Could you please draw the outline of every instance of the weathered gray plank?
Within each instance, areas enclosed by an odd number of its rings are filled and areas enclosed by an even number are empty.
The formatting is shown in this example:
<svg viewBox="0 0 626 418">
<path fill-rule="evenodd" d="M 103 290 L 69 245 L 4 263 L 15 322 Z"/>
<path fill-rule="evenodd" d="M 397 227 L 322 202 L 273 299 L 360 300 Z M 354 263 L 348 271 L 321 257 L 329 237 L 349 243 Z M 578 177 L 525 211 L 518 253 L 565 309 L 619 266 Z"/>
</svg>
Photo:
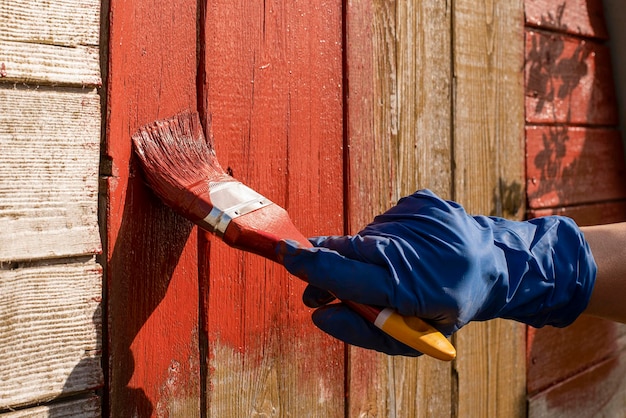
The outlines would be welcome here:
<svg viewBox="0 0 626 418">
<path fill-rule="evenodd" d="M 3 413 L 0 413 L 0 418 L 96 418 L 101 416 L 100 397 L 93 395 L 89 395 L 80 399 L 70 400 L 65 402 L 52 404 L 52 405 L 39 406 L 21 410 Z"/>
<path fill-rule="evenodd" d="M 100 365 L 102 320 L 101 315 L 101 268 L 92 256 L 88 261 L 0 270 L 0 410 L 21 405 L 47 401 L 56 397 L 99 387 L 103 381 Z"/>
<path fill-rule="evenodd" d="M 100 127 L 100 99 L 94 90 L 56 89 L 24 89 L 0 88 L 0 262 L 90 254 L 100 251 L 100 245 L 97 221 L 97 205 Z"/>
<path fill-rule="evenodd" d="M 99 63 L 99 52 L 97 47 L 80 46 L 73 48 L 69 48 L 61 46 L 19 42 L 0 39 L 0 81 L 36 84 L 91 86 L 101 86 Z"/>
<path fill-rule="evenodd" d="M 101 1 L 97 0 L 43 0 L 0 0 L 0 39 L 23 42 L 75 47 L 80 45 L 99 46 L 99 24 Z"/>
<path fill-rule="evenodd" d="M 99 33 L 100 1 L 91 0 L 78 2 L 67 0 L 52 0 L 44 2 L 35 0 L 24 0 L 18 1 L 0 0 L 0 81 L 40 84 L 52 84 L 90 86 L 101 86 L 99 59 Z"/>
</svg>

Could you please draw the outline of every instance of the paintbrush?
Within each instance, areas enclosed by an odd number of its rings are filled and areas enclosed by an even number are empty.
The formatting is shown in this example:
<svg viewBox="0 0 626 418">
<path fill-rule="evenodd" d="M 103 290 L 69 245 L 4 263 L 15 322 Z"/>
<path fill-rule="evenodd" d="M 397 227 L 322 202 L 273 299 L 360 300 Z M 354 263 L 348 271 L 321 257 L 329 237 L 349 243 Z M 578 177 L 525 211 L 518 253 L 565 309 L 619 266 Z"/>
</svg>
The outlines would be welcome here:
<svg viewBox="0 0 626 418">
<path fill-rule="evenodd" d="M 206 141 L 198 112 L 184 112 L 167 119 L 158 121 L 140 128 L 132 138 L 148 184 L 165 203 L 203 229 L 217 235 L 230 246 L 254 253 L 276 262 L 280 262 L 276 254 L 276 247 L 281 240 L 289 239 L 297 241 L 302 247 L 312 247 L 310 243 L 296 228 L 285 210 L 265 197 L 228 175 L 219 164 L 211 141 Z M 390 308 L 378 308 L 344 300 L 343 302 L 392 337 L 423 353 L 447 362 L 455 358 L 457 352 L 447 339 L 432 326 L 419 318 L 402 316 Z"/>
</svg>

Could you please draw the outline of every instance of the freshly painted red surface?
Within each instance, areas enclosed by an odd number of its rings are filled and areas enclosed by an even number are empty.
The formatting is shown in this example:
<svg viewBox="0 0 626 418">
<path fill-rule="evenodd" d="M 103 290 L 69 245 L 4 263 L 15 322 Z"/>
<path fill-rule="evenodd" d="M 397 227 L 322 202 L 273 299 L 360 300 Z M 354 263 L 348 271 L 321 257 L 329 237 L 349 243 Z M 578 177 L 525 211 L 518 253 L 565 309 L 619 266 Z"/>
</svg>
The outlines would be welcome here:
<svg viewBox="0 0 626 418">
<path fill-rule="evenodd" d="M 343 211 L 342 38 L 342 1 L 222 1 L 207 3 L 204 27 L 204 51 L 201 108 L 211 115 L 216 153 L 222 167 L 234 177 L 287 210 L 296 227 L 306 236 L 343 233 Z M 342 343 L 327 336 L 315 328 L 310 319 L 311 310 L 302 305 L 301 295 L 306 284 L 288 274 L 281 266 L 256 255 L 232 249 L 217 238 L 208 237 L 207 248 L 211 251 L 205 267 L 203 280 L 207 285 L 203 308 L 207 347 L 211 356 L 208 367 L 209 409 L 220 407 L 214 404 L 221 391 L 259 391 L 258 386 L 237 375 L 227 382 L 219 379 L 225 368 L 245 364 L 246 372 L 256 376 L 254 364 L 275 364 L 277 386 L 285 392 L 278 401 L 281 413 L 305 417 L 314 403 L 319 416 L 344 416 L 344 348 Z M 296 404 L 288 402 L 297 397 L 300 401 Z"/>
<path fill-rule="evenodd" d="M 162 204 L 145 185 L 131 146 L 131 136 L 139 126 L 196 105 L 196 1 L 180 0 L 154 2 L 111 0 L 107 108 L 107 131 L 106 156 L 111 160 L 111 172 L 107 180 L 106 233 L 107 261 L 106 273 L 108 329 L 106 345 L 109 389 L 104 411 L 115 417 L 146 416 L 198 416 L 200 407 L 200 370 L 197 273 L 198 269 L 196 230 L 191 224 Z"/>
</svg>

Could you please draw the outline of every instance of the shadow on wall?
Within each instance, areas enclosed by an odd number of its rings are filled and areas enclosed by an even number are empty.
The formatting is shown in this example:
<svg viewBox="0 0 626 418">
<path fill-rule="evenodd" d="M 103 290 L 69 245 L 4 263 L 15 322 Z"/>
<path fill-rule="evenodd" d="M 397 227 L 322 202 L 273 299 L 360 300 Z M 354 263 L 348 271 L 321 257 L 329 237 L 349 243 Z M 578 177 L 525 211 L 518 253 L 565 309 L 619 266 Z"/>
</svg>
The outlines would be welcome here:
<svg viewBox="0 0 626 418">
<path fill-rule="evenodd" d="M 626 197 L 626 190 L 623 179 L 625 172 L 622 148 L 617 129 L 617 116 L 610 53 L 607 47 L 600 41 L 566 35 L 569 29 L 563 18 L 566 10 L 566 2 L 556 8 L 556 12 L 543 15 L 539 26 L 549 28 L 555 32 L 532 29 L 526 32 L 526 61 L 525 68 L 526 90 L 527 186 L 528 206 L 531 211 L 547 208 L 554 208 L 614 200 Z M 601 34 L 603 29 L 592 29 Z"/>
</svg>

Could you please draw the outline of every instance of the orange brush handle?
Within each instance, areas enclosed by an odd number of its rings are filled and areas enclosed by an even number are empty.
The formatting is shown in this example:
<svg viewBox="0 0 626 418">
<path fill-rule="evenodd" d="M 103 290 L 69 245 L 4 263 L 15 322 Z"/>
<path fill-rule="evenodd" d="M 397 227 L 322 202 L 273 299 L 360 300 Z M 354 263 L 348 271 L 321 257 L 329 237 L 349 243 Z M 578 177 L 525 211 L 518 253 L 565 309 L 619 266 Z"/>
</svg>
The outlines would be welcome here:
<svg viewBox="0 0 626 418">
<path fill-rule="evenodd" d="M 286 211 L 278 205 L 272 204 L 231 220 L 222 239 L 230 246 L 258 254 L 271 260 L 278 262 L 275 250 L 279 241 L 286 239 L 294 240 L 306 247 L 312 247 L 309 242 L 297 229 L 293 224 Z M 420 352 L 441 360 L 448 361 L 453 360 L 456 356 L 456 350 L 442 334 L 429 324 L 416 317 L 405 317 L 390 309 L 382 309 L 344 300 L 343 302 L 389 335 Z"/>
</svg>

